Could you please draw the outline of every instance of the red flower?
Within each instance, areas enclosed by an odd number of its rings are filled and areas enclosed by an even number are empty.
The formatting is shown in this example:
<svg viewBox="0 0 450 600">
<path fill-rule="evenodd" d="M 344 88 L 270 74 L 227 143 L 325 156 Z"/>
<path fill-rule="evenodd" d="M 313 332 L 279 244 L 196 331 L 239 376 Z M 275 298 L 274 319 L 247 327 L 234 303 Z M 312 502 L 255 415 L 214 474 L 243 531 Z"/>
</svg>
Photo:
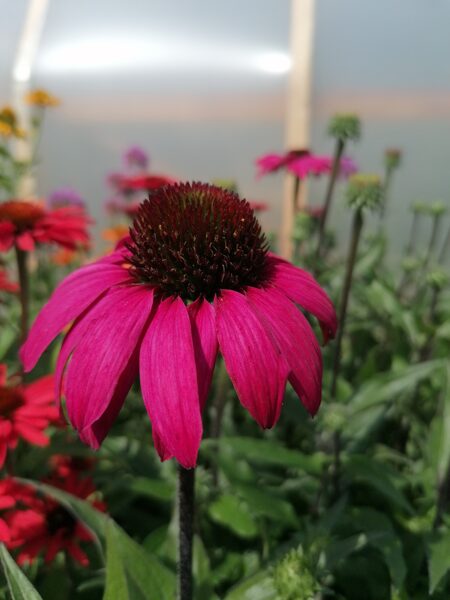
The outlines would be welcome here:
<svg viewBox="0 0 450 600">
<path fill-rule="evenodd" d="M 267 203 L 260 201 L 253 201 L 249 200 L 249 204 L 252 210 L 258 213 L 266 211 L 270 208 L 269 207 Z"/>
<path fill-rule="evenodd" d="M 14 481 L 14 480 L 8 477 L 0 482 L 0 511 L 10 509 L 15 506 L 18 494 L 18 485 Z M 0 542 L 9 542 L 10 538 L 10 534 L 9 527 L 5 521 L 0 517 Z"/>
<path fill-rule="evenodd" d="M 69 249 L 74 249 L 81 244 L 87 246 L 89 242 L 87 227 L 90 221 L 82 208 L 75 206 L 67 206 L 49 210 L 39 203 L 19 200 L 10 200 L 0 204 L 0 251 L 7 251 L 15 245 L 26 252 L 34 249 L 36 243 L 54 243 Z"/>
<path fill-rule="evenodd" d="M 18 291 L 18 284 L 9 280 L 7 274 L 4 270 L 0 270 L 0 291 L 12 292 L 13 293 Z"/>
<path fill-rule="evenodd" d="M 27 385 L 7 385 L 6 378 L 6 366 L 0 363 L 0 467 L 3 466 L 8 449 L 15 449 L 20 438 L 33 445 L 42 446 L 48 445 L 49 439 L 43 432 L 51 423 L 59 420 L 59 414 L 55 404 L 54 383 L 53 375 L 43 377 Z"/>
<path fill-rule="evenodd" d="M 163 175 L 143 175 L 123 176 L 117 176 L 114 182 L 117 188 L 123 192 L 142 191 L 148 191 L 176 183 L 176 180 L 170 177 Z"/>
<path fill-rule="evenodd" d="M 18 564 L 31 562 L 43 551 L 45 563 L 50 563 L 60 551 L 65 551 L 78 563 L 84 566 L 89 564 L 88 558 L 78 543 L 85 541 L 92 541 L 92 534 L 63 506 L 50 497 L 42 497 L 35 494 L 31 494 L 21 501 L 26 507 L 22 510 L 11 510 L 5 514 L 4 518 L 10 533 L 10 539 L 7 546 L 11 549 L 19 549 L 17 560 Z M 91 478 L 79 478 L 77 472 L 70 472 L 67 477 L 63 479 L 55 474 L 49 477 L 45 482 L 82 499 L 88 499 L 96 492 L 95 487 Z M 100 510 L 105 510 L 103 503 L 92 501 L 93 505 Z"/>
</svg>

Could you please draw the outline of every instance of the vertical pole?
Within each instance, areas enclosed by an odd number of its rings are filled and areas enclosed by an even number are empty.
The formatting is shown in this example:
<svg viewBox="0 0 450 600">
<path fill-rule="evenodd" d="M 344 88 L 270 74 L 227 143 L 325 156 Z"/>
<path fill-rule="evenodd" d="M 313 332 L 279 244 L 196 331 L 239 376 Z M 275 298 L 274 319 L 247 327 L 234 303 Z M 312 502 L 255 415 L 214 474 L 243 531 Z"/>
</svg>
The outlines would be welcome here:
<svg viewBox="0 0 450 600">
<path fill-rule="evenodd" d="M 285 125 L 285 149 L 308 148 L 310 139 L 311 101 L 312 73 L 312 64 L 314 29 L 315 0 L 291 0 L 291 45 L 292 67 L 289 80 Z M 292 239 L 293 221 L 292 200 L 294 193 L 295 177 L 286 174 L 284 184 L 281 231 L 280 236 L 280 254 L 289 259 L 292 255 Z M 302 184 L 299 199 L 299 208 L 306 204 L 306 186 Z"/>
</svg>

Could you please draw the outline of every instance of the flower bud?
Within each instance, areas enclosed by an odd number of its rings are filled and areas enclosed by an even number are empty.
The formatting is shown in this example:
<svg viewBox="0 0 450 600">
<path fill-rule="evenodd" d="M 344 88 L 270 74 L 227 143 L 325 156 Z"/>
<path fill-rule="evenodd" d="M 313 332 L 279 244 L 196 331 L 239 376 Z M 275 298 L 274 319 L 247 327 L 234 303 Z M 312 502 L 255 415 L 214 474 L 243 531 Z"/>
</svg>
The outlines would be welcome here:
<svg viewBox="0 0 450 600">
<path fill-rule="evenodd" d="M 428 285 L 438 290 L 441 290 L 447 286 L 449 282 L 449 277 L 448 273 L 441 268 L 435 268 L 427 274 L 427 281 Z"/>
<path fill-rule="evenodd" d="M 342 141 L 359 139 L 361 131 L 360 121 L 357 115 L 349 113 L 349 114 L 342 113 L 334 115 L 329 123 L 328 130 L 329 135 L 337 139 Z"/>
<path fill-rule="evenodd" d="M 437 201 L 432 203 L 432 204 L 428 206 L 429 214 L 434 217 L 438 217 L 446 213 L 447 211 L 447 206 L 441 201 Z"/>
<path fill-rule="evenodd" d="M 383 191 L 381 179 L 378 175 L 372 174 L 355 174 L 349 178 L 349 182 L 347 190 L 347 199 L 349 206 L 355 209 L 360 210 L 365 208 L 373 210 L 377 208 L 382 204 L 383 198 Z"/>
<path fill-rule="evenodd" d="M 428 211 L 428 204 L 422 201 L 418 201 L 413 204 L 411 208 L 413 213 L 418 214 L 426 214 Z"/>
<path fill-rule="evenodd" d="M 387 170 L 391 171 L 399 167 L 401 163 L 402 155 L 402 150 L 395 148 L 387 148 L 384 155 L 385 166 Z"/>
<path fill-rule="evenodd" d="M 320 591 L 321 587 L 312 573 L 307 557 L 299 550 L 292 550 L 282 558 L 278 564 L 273 568 L 273 581 L 279 597 L 288 600 L 309 600 L 314 597 L 316 593 Z"/>
</svg>

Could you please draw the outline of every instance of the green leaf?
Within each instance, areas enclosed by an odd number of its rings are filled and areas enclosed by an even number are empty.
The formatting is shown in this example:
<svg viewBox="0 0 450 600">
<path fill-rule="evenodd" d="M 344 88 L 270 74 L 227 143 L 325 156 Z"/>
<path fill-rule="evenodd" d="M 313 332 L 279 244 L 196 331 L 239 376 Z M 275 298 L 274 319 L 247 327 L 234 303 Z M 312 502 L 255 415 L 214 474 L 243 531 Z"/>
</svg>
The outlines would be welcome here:
<svg viewBox="0 0 450 600">
<path fill-rule="evenodd" d="M 273 580 L 266 571 L 262 571 L 241 583 L 236 586 L 226 595 L 225 600 L 277 600 L 278 596 L 273 584 Z"/>
<path fill-rule="evenodd" d="M 241 502 L 234 496 L 225 493 L 209 506 L 209 514 L 212 520 L 226 527 L 240 537 L 247 538 L 251 538 L 256 536 L 258 532 L 257 526 L 249 510 L 245 504 Z"/>
<path fill-rule="evenodd" d="M 130 600 L 126 576 L 125 569 L 118 550 L 118 540 L 113 527 L 108 523 L 106 530 L 106 575 L 105 590 L 103 600 Z"/>
<path fill-rule="evenodd" d="M 133 479 L 130 485 L 130 489 L 137 494 L 148 496 L 157 500 L 168 501 L 172 501 L 174 496 L 174 489 L 172 485 L 162 480 L 152 479 L 142 477 L 138 477 Z"/>
<path fill-rule="evenodd" d="M 297 468 L 311 474 L 321 475 L 326 459 L 324 454 L 317 452 L 313 455 L 305 455 L 297 451 L 285 448 L 281 442 L 277 442 L 261 439 L 255 439 L 243 437 L 228 437 L 222 439 L 221 443 L 229 445 L 237 454 L 243 455 L 246 459 L 260 463 L 280 466 L 286 468 Z"/>
<path fill-rule="evenodd" d="M 430 542 L 429 547 L 428 567 L 429 573 L 429 591 L 432 595 L 442 579 L 450 569 L 450 531 L 444 534 L 436 536 L 434 540 Z"/>
<path fill-rule="evenodd" d="M 4 544 L 0 544 L 0 559 L 7 582 L 10 593 L 13 600 L 41 600 L 43 599 L 15 562 L 7 550 Z"/>
<path fill-rule="evenodd" d="M 450 363 L 448 363 L 446 369 L 446 380 L 445 387 L 443 391 L 442 429 L 440 446 L 439 451 L 439 459 L 437 467 L 437 471 L 438 481 L 441 482 L 447 475 L 450 465 Z"/>
<path fill-rule="evenodd" d="M 276 522 L 282 522 L 286 524 L 295 526 L 297 523 L 297 518 L 291 504 L 285 500 L 279 497 L 272 491 L 265 491 L 249 485 L 243 484 L 235 484 L 233 487 L 239 496 L 246 501 L 254 514 L 258 514 Z"/>
<path fill-rule="evenodd" d="M 64 506 L 90 529 L 96 534 L 105 545 L 108 528 L 112 528 L 119 556 L 123 564 L 126 575 L 142 593 L 146 600 L 172 600 L 175 594 L 176 583 L 174 574 L 170 571 L 152 554 L 148 552 L 128 536 L 123 529 L 116 524 L 108 515 L 97 510 L 88 502 L 75 497 L 65 492 L 47 485 L 27 480 L 20 480 L 27 484 L 34 486 L 47 495 L 54 498 Z"/>
<path fill-rule="evenodd" d="M 401 491 L 394 485 L 395 474 L 387 465 L 377 463 L 374 459 L 364 456 L 352 455 L 345 462 L 345 472 L 354 480 L 368 485 L 374 489 L 382 496 L 392 504 L 398 508 L 410 514 L 412 513 L 412 508 Z"/>
</svg>

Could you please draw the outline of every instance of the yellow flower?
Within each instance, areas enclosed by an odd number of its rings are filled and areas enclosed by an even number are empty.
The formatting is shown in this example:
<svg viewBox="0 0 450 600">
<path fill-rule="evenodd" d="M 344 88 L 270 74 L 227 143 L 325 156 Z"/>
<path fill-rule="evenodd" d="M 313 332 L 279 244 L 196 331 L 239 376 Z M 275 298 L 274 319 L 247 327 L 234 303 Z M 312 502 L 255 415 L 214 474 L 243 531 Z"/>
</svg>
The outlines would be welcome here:
<svg viewBox="0 0 450 600">
<path fill-rule="evenodd" d="M 15 111 L 9 106 L 4 106 L 0 111 L 0 121 L 10 125 L 13 128 L 15 128 L 17 124 L 17 117 Z"/>
<path fill-rule="evenodd" d="M 52 107 L 60 105 L 60 100 L 56 97 L 52 95 L 44 89 L 35 89 L 26 94 L 25 99 L 26 102 L 31 105 L 41 107 Z"/>
<path fill-rule="evenodd" d="M 0 121 L 0 136 L 8 138 L 12 136 L 13 135 L 13 131 L 12 127 L 8 124 L 2 121 Z"/>
</svg>

